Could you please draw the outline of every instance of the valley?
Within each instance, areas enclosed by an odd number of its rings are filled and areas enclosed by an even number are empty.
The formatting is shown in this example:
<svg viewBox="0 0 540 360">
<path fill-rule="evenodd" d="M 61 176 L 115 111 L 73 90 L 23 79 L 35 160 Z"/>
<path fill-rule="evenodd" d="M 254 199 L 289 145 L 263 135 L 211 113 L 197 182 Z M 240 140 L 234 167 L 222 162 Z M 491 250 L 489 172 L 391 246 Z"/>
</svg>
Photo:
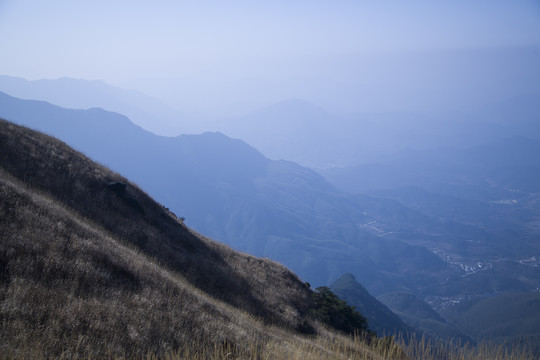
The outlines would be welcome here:
<svg viewBox="0 0 540 360">
<path fill-rule="evenodd" d="M 189 226 L 238 250 L 279 261 L 315 286 L 331 284 L 344 273 L 351 273 L 372 295 L 384 298 L 388 293 L 403 292 L 415 294 L 419 301 L 445 316 L 464 305 L 509 292 L 530 292 L 540 288 L 537 259 L 540 255 L 538 241 L 539 195 L 535 181 L 539 164 L 534 155 L 540 140 L 520 137 L 506 138 L 464 149 L 415 150 L 395 153 L 379 163 L 315 171 L 289 161 L 269 159 L 239 139 L 232 139 L 220 133 L 208 133 L 170 137 L 157 136 L 136 126 L 127 117 L 100 109 L 78 110 L 61 108 L 48 103 L 21 99 L 2 94 L 0 98 L 1 116 L 55 136 L 133 180 Z M 456 336 L 469 339 L 466 329 L 455 329 L 439 323 L 443 331 L 408 313 L 412 309 L 404 308 L 397 312 L 409 321 L 408 326 L 419 327 L 432 336 Z M 501 161 L 492 160 L 492 156 L 503 156 Z"/>
</svg>

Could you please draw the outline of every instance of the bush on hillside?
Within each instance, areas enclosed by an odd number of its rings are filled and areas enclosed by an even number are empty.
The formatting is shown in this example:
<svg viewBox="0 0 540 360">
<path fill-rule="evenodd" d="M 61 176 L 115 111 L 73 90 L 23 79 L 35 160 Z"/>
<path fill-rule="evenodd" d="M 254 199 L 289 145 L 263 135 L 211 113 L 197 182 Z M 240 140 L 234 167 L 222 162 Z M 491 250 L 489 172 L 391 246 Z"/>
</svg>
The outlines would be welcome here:
<svg viewBox="0 0 540 360">
<path fill-rule="evenodd" d="M 368 329 L 368 322 L 363 316 L 352 307 L 348 305 L 345 301 L 340 299 L 327 287 L 323 286 L 324 287 L 318 287 L 315 292 L 312 293 L 312 306 L 310 311 L 310 315 L 317 320 L 341 331 L 351 334 L 357 332 L 366 332 Z"/>
</svg>

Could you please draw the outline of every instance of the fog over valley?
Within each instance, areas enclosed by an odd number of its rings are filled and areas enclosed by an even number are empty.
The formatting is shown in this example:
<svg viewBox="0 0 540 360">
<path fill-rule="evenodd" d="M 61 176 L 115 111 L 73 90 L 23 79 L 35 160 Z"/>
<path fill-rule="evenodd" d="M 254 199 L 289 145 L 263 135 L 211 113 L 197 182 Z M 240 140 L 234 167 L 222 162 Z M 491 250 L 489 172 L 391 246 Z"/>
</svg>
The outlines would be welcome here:
<svg viewBox="0 0 540 360">
<path fill-rule="evenodd" d="M 251 358 L 272 353 L 278 358 L 328 358 L 328 353 L 362 359 L 435 358 L 414 351 L 417 336 L 447 354 L 463 350 L 471 358 L 496 358 L 495 352 L 513 348 L 530 353 L 516 359 L 533 359 L 540 351 L 540 4 L 534 0 L 502 1 L 285 1 L 93 1 L 0 1 L 0 44 L 5 55 L 0 61 L 0 315 L 7 325 L 0 335 L 10 356 L 96 356 L 134 356 L 147 350 L 162 356 L 175 349 L 197 352 L 184 344 L 226 353 Z M 348 335 L 362 333 L 362 341 Z"/>
</svg>

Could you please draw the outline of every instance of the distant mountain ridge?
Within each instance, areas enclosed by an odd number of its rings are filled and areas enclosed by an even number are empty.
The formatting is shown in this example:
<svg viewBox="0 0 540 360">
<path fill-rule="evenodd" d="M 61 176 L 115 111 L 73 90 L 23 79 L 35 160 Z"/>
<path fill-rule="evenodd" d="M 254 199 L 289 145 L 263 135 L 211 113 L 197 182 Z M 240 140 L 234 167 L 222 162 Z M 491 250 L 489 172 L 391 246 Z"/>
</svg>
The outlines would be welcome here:
<svg viewBox="0 0 540 360">
<path fill-rule="evenodd" d="M 315 168 L 325 168 L 329 166 L 348 164 L 351 158 L 362 158 L 366 156 L 369 150 L 361 141 L 355 141 L 356 134 L 348 131 L 353 123 L 345 121 L 339 117 L 331 114 L 311 103 L 301 99 L 294 98 L 285 100 L 242 116 L 223 120 L 220 130 L 229 136 L 240 138 L 258 149 L 266 156 L 274 160 L 285 159 Z M 366 122 L 360 122 L 355 127 L 374 126 Z"/>
<path fill-rule="evenodd" d="M 539 94 L 519 97 L 512 101 L 495 103 L 473 114 L 461 113 L 432 113 L 398 112 L 360 113 L 344 115 L 331 114 L 312 103 L 299 99 L 289 99 L 241 116 L 225 119 L 220 122 L 219 130 L 227 135 L 240 138 L 258 149 L 266 156 L 272 159 L 287 159 L 315 169 L 330 169 L 334 167 L 346 167 L 377 163 L 396 156 L 403 151 L 428 151 L 448 147 L 464 149 L 513 136 L 523 136 L 540 140 L 540 111 L 531 110 L 526 112 L 521 109 L 536 109 L 540 98 Z M 505 117 L 493 115 L 493 109 L 504 108 Z M 518 117 L 509 115 L 512 111 L 518 113 L 524 111 Z"/>
<path fill-rule="evenodd" d="M 540 151 L 540 139 L 530 138 L 522 136 L 511 136 L 471 147 L 459 149 L 445 148 L 426 150 L 414 150 L 402 151 L 378 163 L 361 165 L 353 167 L 334 168 L 320 172 L 336 186 L 350 191 L 366 193 L 370 191 L 414 186 L 447 194 L 465 197 L 473 197 L 484 200 L 493 200 L 509 194 L 508 190 L 515 189 L 531 192 L 539 192 L 540 162 L 537 155 Z M 477 191 L 476 196 L 471 189 Z M 468 194 L 462 193 L 469 190 Z"/>
<path fill-rule="evenodd" d="M 18 77 L 0 76 L 0 90 L 19 98 L 43 100 L 63 107 L 83 109 L 99 107 L 126 115 L 138 125 L 156 134 L 171 136 L 192 132 L 219 131 L 235 138 L 240 138 L 256 148 L 269 158 L 290 160 L 309 167 L 320 169 L 349 166 L 376 162 L 405 149 L 426 150 L 448 145 L 467 147 L 513 135 L 540 138 L 540 114 L 536 105 L 540 100 L 539 94 L 528 93 L 484 106 L 470 113 L 440 113 L 426 114 L 415 112 L 356 113 L 345 115 L 332 114 L 312 103 L 298 98 L 290 98 L 240 116 L 210 119 L 193 117 L 181 113 L 160 101 L 137 91 L 120 89 L 102 82 L 67 78 L 28 81 Z"/>
<path fill-rule="evenodd" d="M 375 296 L 394 291 L 411 292 L 423 300 L 430 299 L 430 303 L 438 312 L 448 302 L 482 294 L 493 294 L 499 291 L 529 291 L 539 286 L 537 270 L 525 261 L 538 252 L 538 245 L 534 233 L 534 219 L 529 217 L 536 203 L 535 197 L 523 199 L 523 204 L 508 218 L 507 204 L 475 204 L 475 210 L 485 205 L 496 210 L 504 230 L 487 226 L 477 217 L 470 221 L 463 221 L 466 212 L 462 211 L 455 217 L 442 216 L 450 209 L 444 207 L 438 212 L 426 211 L 424 199 L 430 198 L 428 193 L 421 198 L 412 193 L 407 198 L 423 202 L 405 202 L 406 197 L 392 197 L 387 193 L 371 196 L 341 192 L 314 171 L 290 162 L 269 160 L 244 142 L 216 133 L 185 135 L 173 138 L 155 136 L 131 124 L 126 117 L 98 109 L 86 110 L 65 110 L 43 102 L 25 101 L 0 93 L 0 115 L 17 122 L 30 125 L 57 136 L 104 164 L 129 177 L 196 230 L 230 245 L 239 250 L 280 261 L 295 271 L 302 279 L 315 285 L 330 284 L 343 273 L 350 272 Z M 516 227 L 514 221 L 528 221 L 531 228 Z M 446 206 L 452 203 L 454 196 L 444 198 Z M 434 197 L 432 208 L 438 208 L 437 201 L 443 197 Z M 458 198 L 465 204 L 471 203 L 469 199 Z"/>
<path fill-rule="evenodd" d="M 85 109 L 97 107 L 124 114 L 140 126 L 154 133 L 165 135 L 178 134 L 184 131 L 186 120 L 190 118 L 178 112 L 159 100 L 135 90 L 127 90 L 112 86 L 102 81 L 96 80 L 92 81 L 65 77 L 57 79 L 46 79 L 29 81 L 21 78 L 0 75 L 0 91 L 4 92 L 19 98 L 46 101 L 66 108 L 77 109 Z"/>
<path fill-rule="evenodd" d="M 157 137 L 129 124 L 129 120 L 120 115 L 99 110 L 66 110 L 41 102 L 19 100 L 5 95 L 0 97 L 1 115 L 11 120 L 31 126 L 60 138 L 99 161 L 130 177 L 178 215 L 186 218 L 186 222 L 206 235 L 223 241 L 238 249 L 272 258 L 293 266 L 304 279 L 316 284 L 324 284 L 343 271 L 334 267 L 335 260 L 355 254 L 355 258 L 342 263 L 343 269 L 357 268 L 370 283 L 378 281 L 372 272 L 377 271 L 372 259 L 358 245 L 358 238 L 371 244 L 369 248 L 392 248 L 396 240 L 380 239 L 356 225 L 357 220 L 367 223 L 372 219 L 366 216 L 357 201 L 337 192 L 321 176 L 310 170 L 289 162 L 268 160 L 255 150 L 239 140 L 233 140 L 220 134 L 184 135 L 175 138 Z M 423 254 L 444 271 L 446 266 L 433 254 L 424 249 Z M 313 258 L 322 248 L 333 256 L 325 259 L 319 255 Z M 418 252 L 406 244 L 400 243 L 399 247 L 405 252 Z"/>
</svg>

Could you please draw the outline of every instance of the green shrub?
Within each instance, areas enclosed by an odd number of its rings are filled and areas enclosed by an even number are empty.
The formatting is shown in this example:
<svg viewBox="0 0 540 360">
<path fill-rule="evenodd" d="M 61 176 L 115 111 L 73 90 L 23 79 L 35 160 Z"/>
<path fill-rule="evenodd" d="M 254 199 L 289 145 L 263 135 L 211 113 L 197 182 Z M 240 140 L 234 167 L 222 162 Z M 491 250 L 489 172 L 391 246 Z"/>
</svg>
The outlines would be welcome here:
<svg viewBox="0 0 540 360">
<path fill-rule="evenodd" d="M 312 293 L 312 307 L 311 305 L 310 315 L 317 320 L 334 328 L 347 333 L 364 332 L 368 331 L 368 322 L 363 316 L 352 307 L 348 305 L 345 301 L 340 299 L 327 287 L 323 286 L 324 287 L 318 287 L 315 292 Z"/>
</svg>

